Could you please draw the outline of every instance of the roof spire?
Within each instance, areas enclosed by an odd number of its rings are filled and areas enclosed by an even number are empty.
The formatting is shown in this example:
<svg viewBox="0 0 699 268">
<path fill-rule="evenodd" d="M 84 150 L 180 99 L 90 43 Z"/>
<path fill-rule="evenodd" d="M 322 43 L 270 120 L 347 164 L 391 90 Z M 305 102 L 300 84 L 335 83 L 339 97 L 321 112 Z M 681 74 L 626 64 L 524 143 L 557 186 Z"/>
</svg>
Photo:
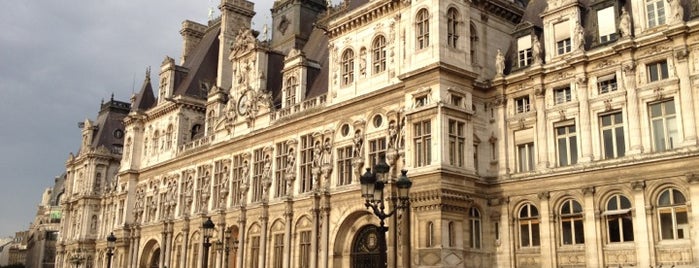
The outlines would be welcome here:
<svg viewBox="0 0 699 268">
<path fill-rule="evenodd" d="M 145 79 L 148 82 L 150 82 L 151 71 L 151 67 L 149 65 L 146 70 Z"/>
</svg>

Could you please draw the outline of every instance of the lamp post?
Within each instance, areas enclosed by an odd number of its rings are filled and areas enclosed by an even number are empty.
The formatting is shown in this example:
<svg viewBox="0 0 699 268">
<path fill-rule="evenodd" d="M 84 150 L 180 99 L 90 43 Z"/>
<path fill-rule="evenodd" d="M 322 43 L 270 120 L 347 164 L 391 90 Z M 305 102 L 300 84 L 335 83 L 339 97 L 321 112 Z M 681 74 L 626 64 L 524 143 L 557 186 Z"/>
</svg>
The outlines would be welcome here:
<svg viewBox="0 0 699 268">
<path fill-rule="evenodd" d="M 107 258 L 107 268 L 111 268 L 111 265 L 112 257 L 114 254 L 115 243 L 117 239 L 113 233 L 114 232 L 110 232 L 110 234 L 107 238 L 107 254 L 106 252 Z"/>
<path fill-rule="evenodd" d="M 203 246 L 204 248 L 202 264 L 202 268 L 208 268 L 208 261 L 209 249 L 211 245 L 210 239 L 212 236 L 213 231 L 215 227 L 215 225 L 212 221 L 210 217 L 208 217 L 208 218 L 202 225 L 202 230 L 204 241 Z"/>
<path fill-rule="evenodd" d="M 372 208 L 373 212 L 380 220 L 380 225 L 378 229 L 379 235 L 378 239 L 380 254 L 380 267 L 387 267 L 387 250 L 386 233 L 388 229 L 385 225 L 385 220 L 395 214 L 398 209 L 408 209 L 409 197 L 409 193 L 412 183 L 407 176 L 407 170 L 401 170 L 401 175 L 395 183 L 398 194 L 399 203 L 394 206 L 393 210 L 386 211 L 384 200 L 384 189 L 388 180 L 385 175 L 390 171 L 390 167 L 385 160 L 385 156 L 381 156 L 379 163 L 376 163 L 373 174 L 370 168 L 367 168 L 366 171 L 360 178 L 362 196 L 365 200 L 365 207 Z"/>
<path fill-rule="evenodd" d="M 224 258 L 222 263 L 223 267 L 228 267 L 229 258 L 230 244 L 229 246 L 231 235 L 231 231 L 230 229 L 226 229 L 228 230 L 224 231 L 224 254 L 223 258 Z"/>
</svg>

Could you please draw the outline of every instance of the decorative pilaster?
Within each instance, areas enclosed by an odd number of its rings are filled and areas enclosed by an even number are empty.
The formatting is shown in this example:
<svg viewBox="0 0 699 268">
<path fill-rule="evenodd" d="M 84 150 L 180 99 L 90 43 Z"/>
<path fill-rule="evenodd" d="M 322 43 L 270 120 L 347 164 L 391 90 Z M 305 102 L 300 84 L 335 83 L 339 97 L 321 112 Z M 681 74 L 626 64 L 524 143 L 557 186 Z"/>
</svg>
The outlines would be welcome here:
<svg viewBox="0 0 699 268">
<path fill-rule="evenodd" d="M 541 171 L 549 167 L 548 156 L 548 144 L 546 138 L 547 137 L 546 124 L 545 92 L 543 88 L 540 88 L 535 91 L 536 117 L 536 143 L 536 147 L 538 151 L 536 154 L 538 157 L 537 169 Z"/>
<path fill-rule="evenodd" d="M 653 234 L 647 225 L 649 216 L 647 213 L 652 213 L 652 208 L 646 208 L 645 191 L 645 181 L 635 181 L 630 183 L 633 190 L 633 203 L 634 212 L 633 210 L 634 237 L 636 248 L 637 259 L 638 261 L 636 267 L 649 267 L 650 265 L 655 263 L 654 258 L 654 254 L 651 254 L 651 249 L 654 249 L 653 240 Z"/>
<path fill-rule="evenodd" d="M 557 260 L 556 259 L 556 252 L 555 248 L 556 241 L 554 233 L 554 223 L 553 221 L 554 217 L 550 209 L 549 203 L 550 193 L 548 192 L 542 192 L 538 194 L 539 201 L 539 210 L 541 219 L 540 240 L 541 267 L 544 268 L 556 267 Z"/>
<path fill-rule="evenodd" d="M 636 88 L 636 63 L 632 61 L 630 62 L 624 63 L 622 69 L 625 88 L 627 92 L 627 114 L 629 129 L 629 140 L 630 148 L 627 150 L 626 155 L 634 155 L 639 154 L 644 151 L 641 142 L 640 117 L 638 104 L 638 100 Z"/>
<path fill-rule="evenodd" d="M 588 100 L 589 96 L 587 81 L 587 77 L 583 75 L 576 78 L 577 89 L 579 105 L 580 127 L 581 132 L 580 135 L 581 145 L 582 143 L 580 162 L 591 162 L 593 157 L 592 152 L 592 143 L 591 130 L 590 117 L 589 104 Z"/>
<path fill-rule="evenodd" d="M 237 258 L 237 262 L 236 267 L 244 267 L 245 262 L 246 229 L 247 231 L 246 224 L 246 208 L 243 206 L 241 206 L 240 211 L 240 216 L 238 221 L 239 229 L 239 236 L 240 236 L 238 245 L 239 245 L 238 251 L 236 254 Z"/>
<path fill-rule="evenodd" d="M 331 209 L 330 204 L 330 196 L 327 192 L 322 195 L 323 200 L 322 205 L 320 211 L 322 219 L 321 221 L 320 250 L 319 250 L 321 255 L 319 258 L 320 262 L 318 267 L 323 268 L 327 268 L 329 264 L 328 262 L 330 253 L 329 242 L 329 237 L 330 213 Z"/>
<path fill-rule="evenodd" d="M 685 175 L 689 188 L 689 193 L 691 197 L 699 196 L 699 175 L 693 173 L 689 173 Z M 690 237 L 693 244 L 692 251 L 692 255 L 693 259 L 692 263 L 699 263 L 699 228 L 691 228 L 691 232 Z M 689 206 L 691 218 L 695 219 L 699 219 L 699 205 L 693 205 Z"/>
<path fill-rule="evenodd" d="M 682 47 L 681 49 L 676 49 L 674 54 L 676 59 L 675 66 L 676 74 L 680 81 L 679 83 L 680 106 L 683 119 L 684 136 L 683 139 L 683 146 L 694 146 L 698 145 L 696 124 L 693 118 L 695 118 L 694 102 L 693 98 L 691 80 L 689 73 L 688 51 L 686 47 Z"/>
<path fill-rule="evenodd" d="M 267 250 L 267 241 L 270 239 L 267 239 L 268 221 L 268 205 L 263 203 L 262 208 L 262 215 L 259 219 L 262 227 L 260 237 L 260 244 L 259 259 L 258 264 L 259 262 L 259 267 L 266 267 L 266 262 Z"/>
<path fill-rule="evenodd" d="M 598 239 L 598 235 L 597 217 L 594 202 L 595 187 L 582 188 L 584 196 L 583 198 L 584 224 L 585 228 L 584 229 L 585 245 L 586 267 L 601 267 L 598 251 Z"/>
<path fill-rule="evenodd" d="M 319 250 L 318 243 L 318 228 L 320 224 L 320 217 L 319 213 L 320 209 L 320 196 L 316 193 L 314 193 L 313 200 L 313 206 L 311 210 L 312 212 L 312 223 L 311 240 L 310 251 L 311 249 L 310 256 L 310 268 L 317 268 L 318 258 L 318 248 Z"/>
<path fill-rule="evenodd" d="M 283 262 L 283 268 L 291 268 L 291 253 L 293 252 L 291 248 L 292 238 L 291 240 L 292 234 L 293 208 L 293 201 L 290 199 L 285 200 L 286 206 L 284 214 L 285 224 L 285 229 L 284 244 L 287 245 L 284 249 Z"/>
</svg>

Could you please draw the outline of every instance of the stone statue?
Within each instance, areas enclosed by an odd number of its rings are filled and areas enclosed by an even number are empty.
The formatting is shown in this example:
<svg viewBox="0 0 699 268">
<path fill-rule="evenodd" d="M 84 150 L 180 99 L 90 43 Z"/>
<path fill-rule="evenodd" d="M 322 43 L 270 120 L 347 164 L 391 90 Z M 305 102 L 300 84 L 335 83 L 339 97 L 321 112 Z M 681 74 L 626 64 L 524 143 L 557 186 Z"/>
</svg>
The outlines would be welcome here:
<svg viewBox="0 0 699 268">
<path fill-rule="evenodd" d="M 354 146 L 354 157 L 362 157 L 363 142 L 363 138 L 361 132 L 361 130 L 357 130 L 355 133 L 353 140 Z"/>
<path fill-rule="evenodd" d="M 243 164 L 241 174 L 241 180 L 246 181 L 248 179 L 249 173 L 249 165 L 247 160 L 243 162 Z"/>
<path fill-rule="evenodd" d="M 289 150 L 286 161 L 285 172 L 285 174 L 293 174 L 295 169 L 295 159 L 294 152 L 293 150 Z"/>
<path fill-rule="evenodd" d="M 396 124 L 397 123 L 393 120 L 389 122 L 389 125 L 387 130 L 388 142 L 387 147 L 391 149 L 395 149 L 398 148 L 397 140 L 398 132 Z"/>
<path fill-rule="evenodd" d="M 683 21 L 684 11 L 683 7 L 681 5 L 680 0 L 667 0 L 670 6 L 670 8 L 671 16 L 669 21 L 672 23 L 679 23 Z"/>
<path fill-rule="evenodd" d="M 360 75 L 365 75 L 366 73 L 367 59 L 366 54 L 366 50 L 364 49 L 363 48 L 360 52 L 359 63 L 359 67 Z"/>
<path fill-rule="evenodd" d="M 320 142 L 316 142 L 313 151 L 313 163 L 315 167 L 319 167 L 321 164 L 322 152 L 322 148 Z"/>
<path fill-rule="evenodd" d="M 332 146 L 329 138 L 325 140 L 323 148 L 322 157 L 322 164 L 324 165 L 328 165 L 332 166 Z"/>
<path fill-rule="evenodd" d="M 622 7 L 622 12 L 619 19 L 619 23 L 618 28 L 619 32 L 622 37 L 630 37 L 631 35 L 631 21 L 630 16 L 624 7 L 623 9 Z"/>
<path fill-rule="evenodd" d="M 269 155 L 266 155 L 264 160 L 264 164 L 263 168 L 262 177 L 263 180 L 266 180 L 271 178 L 271 160 Z"/>
<path fill-rule="evenodd" d="M 576 24 L 574 35 L 574 43 L 576 47 L 576 51 L 584 51 L 585 42 L 584 35 L 584 29 L 578 21 Z"/>
<path fill-rule="evenodd" d="M 542 62 L 541 59 L 541 45 L 539 40 L 537 36 L 533 34 L 532 39 L 532 52 L 533 64 L 539 64 Z"/>
<path fill-rule="evenodd" d="M 496 72 L 497 75 L 503 75 L 505 67 L 505 58 L 503 54 L 499 48 L 497 51 L 497 52 L 495 64 Z"/>
</svg>

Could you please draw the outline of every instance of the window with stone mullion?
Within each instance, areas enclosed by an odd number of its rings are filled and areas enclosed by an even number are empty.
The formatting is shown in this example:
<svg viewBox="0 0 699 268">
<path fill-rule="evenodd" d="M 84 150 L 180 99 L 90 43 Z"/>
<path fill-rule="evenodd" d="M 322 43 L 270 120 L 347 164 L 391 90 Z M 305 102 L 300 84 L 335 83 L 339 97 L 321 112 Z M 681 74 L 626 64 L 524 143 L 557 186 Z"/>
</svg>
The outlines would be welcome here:
<svg viewBox="0 0 699 268">
<path fill-rule="evenodd" d="M 375 38 L 372 49 L 373 53 L 373 58 L 374 74 L 382 72 L 386 70 L 386 40 L 384 36 L 380 35 Z"/>
<path fill-rule="evenodd" d="M 299 268 L 309 268 L 310 266 L 310 257 L 311 235 L 311 231 L 301 231 L 300 233 L 299 246 Z"/>
<path fill-rule="evenodd" d="M 253 170 L 251 190 L 252 190 L 252 202 L 258 202 L 262 201 L 263 188 L 262 181 L 262 175 L 264 172 L 264 161 L 265 163 L 264 154 L 262 148 L 254 150 L 253 155 Z"/>
<path fill-rule="evenodd" d="M 288 155 L 288 147 L 286 142 L 279 142 L 276 145 L 275 168 L 276 167 L 274 174 L 275 174 L 274 183 L 275 190 L 274 193 L 274 197 L 279 197 L 283 196 L 286 192 L 285 166 L 287 161 Z"/>
<path fill-rule="evenodd" d="M 274 234 L 274 241 L 273 248 L 274 246 L 273 255 L 273 260 L 272 267 L 275 268 L 282 268 L 283 266 L 284 243 L 284 236 L 283 232 L 278 234 Z"/>
<path fill-rule="evenodd" d="M 675 106 L 674 99 L 670 99 L 662 102 L 654 103 L 649 105 L 649 109 L 653 141 L 653 147 L 656 152 L 661 152 L 672 149 L 674 148 L 679 140 L 679 136 L 677 127 Z"/>
<path fill-rule="evenodd" d="M 577 143 L 576 129 L 575 125 L 570 125 L 568 126 L 562 126 L 556 128 L 557 145 L 558 155 L 558 162 L 559 166 L 564 166 L 576 164 L 578 156 Z"/>
<path fill-rule="evenodd" d="M 604 158 L 607 159 L 625 156 L 625 144 L 622 112 L 617 112 L 612 114 L 608 114 L 600 116 L 602 142 Z"/>
<path fill-rule="evenodd" d="M 232 205 L 240 205 L 240 191 L 242 175 L 245 163 L 241 155 L 237 155 L 233 157 L 232 166 L 231 185 L 230 190 L 230 194 L 232 198 Z"/>
<path fill-rule="evenodd" d="M 464 129 L 465 123 L 454 120 L 449 120 L 448 124 L 449 128 L 449 155 L 450 165 L 459 167 L 463 167 L 464 163 L 465 146 L 465 142 Z"/>
<path fill-rule="evenodd" d="M 337 163 L 337 167 L 338 185 L 347 185 L 351 183 L 352 179 L 352 163 L 353 145 L 342 147 L 337 149 L 337 156 L 338 158 Z"/>
<path fill-rule="evenodd" d="M 415 155 L 414 159 L 416 167 L 426 166 L 431 163 L 431 122 L 429 119 L 413 124 L 413 136 Z"/>
<path fill-rule="evenodd" d="M 313 152 L 313 139 L 311 135 L 305 135 L 301 138 L 300 161 L 300 187 L 299 192 L 302 193 L 308 192 L 312 190 L 312 174 Z"/>
<path fill-rule="evenodd" d="M 376 165 L 379 161 L 381 156 L 385 156 L 386 150 L 386 140 L 385 136 L 380 138 L 374 139 L 369 141 L 369 167 L 375 167 Z"/>
</svg>

